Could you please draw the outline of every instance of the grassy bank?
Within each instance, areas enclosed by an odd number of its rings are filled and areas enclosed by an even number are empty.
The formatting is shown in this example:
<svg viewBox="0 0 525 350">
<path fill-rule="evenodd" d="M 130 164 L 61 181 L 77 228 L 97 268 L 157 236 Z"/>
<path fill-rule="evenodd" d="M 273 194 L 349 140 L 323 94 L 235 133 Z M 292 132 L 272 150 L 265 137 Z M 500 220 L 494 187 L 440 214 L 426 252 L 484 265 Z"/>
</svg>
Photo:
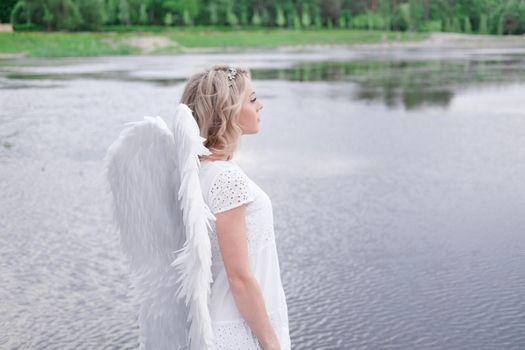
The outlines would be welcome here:
<svg viewBox="0 0 525 350">
<path fill-rule="evenodd" d="M 32 57 L 58 57 L 81 56 L 120 55 L 136 54 L 140 53 L 140 49 L 124 44 L 117 44 L 111 39 L 118 36 L 105 33 L 66 33 L 14 32 L 12 33 L 0 33 L 0 54 L 21 54 Z"/>
<path fill-rule="evenodd" d="M 301 31 L 287 30 L 224 30 L 200 28 L 188 30 L 164 30 L 160 28 L 154 31 L 117 31 L 94 33 L 90 32 L 76 33 L 52 32 L 54 33 L 28 32 L 0 33 L 0 54 L 20 54 L 32 57 L 58 57 L 114 55 L 149 54 L 190 52 L 200 50 L 219 51 L 223 49 L 272 48 L 283 46 L 328 44 L 349 45 L 399 41 L 420 40 L 426 38 L 428 34 L 418 33 L 401 33 L 373 31 L 340 30 L 336 29 L 328 30 L 305 30 Z"/>
<path fill-rule="evenodd" d="M 339 30 L 304 30 L 300 31 L 288 30 L 269 30 L 267 31 L 236 31 L 226 32 L 222 31 L 180 32 L 171 32 L 170 37 L 183 46 L 189 48 L 243 47 L 247 48 L 252 47 L 274 47 L 294 45 L 302 45 L 323 44 L 330 45 L 335 44 L 346 45 L 350 45 L 372 43 L 380 43 L 384 40 L 391 41 L 396 41 L 398 37 L 402 41 L 422 39 L 428 36 L 421 33 L 401 33 L 373 31 Z"/>
</svg>

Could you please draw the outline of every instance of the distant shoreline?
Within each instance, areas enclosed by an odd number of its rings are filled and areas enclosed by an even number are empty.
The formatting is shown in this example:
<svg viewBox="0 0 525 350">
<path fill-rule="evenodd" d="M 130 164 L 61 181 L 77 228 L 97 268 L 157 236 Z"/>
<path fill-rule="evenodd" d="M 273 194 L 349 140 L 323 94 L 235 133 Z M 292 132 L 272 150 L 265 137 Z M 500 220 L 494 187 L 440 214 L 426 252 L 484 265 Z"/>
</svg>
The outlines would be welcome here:
<svg viewBox="0 0 525 350">
<path fill-rule="evenodd" d="M 119 33 L 108 32 L 98 33 L 42 33 L 30 32 L 0 33 L 0 58 L 43 57 L 78 57 L 128 55 L 173 55 L 187 53 L 282 52 L 290 52 L 313 53 L 336 49 L 340 50 L 413 49 L 506 49 L 525 48 L 525 35 L 517 36 L 502 36 L 449 33 L 422 33 L 336 30 L 314 31 L 277 31 L 220 32 L 216 31 L 188 32 L 171 31 L 158 33 L 139 32 Z"/>
</svg>

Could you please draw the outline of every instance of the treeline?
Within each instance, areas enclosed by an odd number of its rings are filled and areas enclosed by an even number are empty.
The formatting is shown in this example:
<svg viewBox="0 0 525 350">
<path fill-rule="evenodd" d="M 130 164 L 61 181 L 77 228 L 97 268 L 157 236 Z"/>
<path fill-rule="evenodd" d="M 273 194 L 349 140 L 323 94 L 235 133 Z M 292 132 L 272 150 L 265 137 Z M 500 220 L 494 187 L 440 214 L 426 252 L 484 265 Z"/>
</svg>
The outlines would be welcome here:
<svg viewBox="0 0 525 350">
<path fill-rule="evenodd" d="M 490 34 L 525 34 L 525 0 L 321 0 L 17 0 L 2 0 L 3 4 L 0 8 L 0 21 L 5 22 L 10 21 L 16 30 L 100 30 L 109 25 L 140 25 L 187 26 L 204 25 L 238 27 L 271 27 L 300 29 L 305 28 L 345 28 L 375 30 L 416 31 L 439 31 Z"/>
</svg>

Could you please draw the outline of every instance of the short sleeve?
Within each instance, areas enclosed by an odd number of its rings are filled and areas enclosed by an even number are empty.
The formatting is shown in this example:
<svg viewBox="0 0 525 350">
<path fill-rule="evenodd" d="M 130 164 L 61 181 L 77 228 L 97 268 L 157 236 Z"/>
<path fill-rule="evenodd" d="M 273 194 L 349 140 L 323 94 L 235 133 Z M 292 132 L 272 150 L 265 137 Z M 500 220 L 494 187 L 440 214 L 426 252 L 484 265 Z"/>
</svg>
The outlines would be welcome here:
<svg viewBox="0 0 525 350">
<path fill-rule="evenodd" d="M 248 178 L 243 172 L 237 169 L 227 169 L 218 174 L 212 184 L 209 193 L 209 206 L 213 214 L 223 212 L 250 202 L 254 200 L 254 196 L 248 184 Z"/>
</svg>

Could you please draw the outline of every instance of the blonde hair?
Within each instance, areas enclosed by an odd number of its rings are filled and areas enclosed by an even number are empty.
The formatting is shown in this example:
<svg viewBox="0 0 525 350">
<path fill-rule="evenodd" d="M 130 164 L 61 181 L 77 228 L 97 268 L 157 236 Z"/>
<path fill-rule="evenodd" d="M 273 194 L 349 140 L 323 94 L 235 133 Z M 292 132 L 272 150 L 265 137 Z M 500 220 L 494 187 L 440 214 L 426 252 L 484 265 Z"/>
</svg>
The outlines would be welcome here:
<svg viewBox="0 0 525 350">
<path fill-rule="evenodd" d="M 238 121 L 245 95 L 245 86 L 246 79 L 250 78 L 250 72 L 246 69 L 235 67 L 236 73 L 234 80 L 228 80 L 228 69 L 232 66 L 224 65 L 218 65 L 192 76 L 187 82 L 180 102 L 187 105 L 192 111 L 200 130 L 201 137 L 205 138 L 204 146 L 213 153 L 208 156 L 199 156 L 199 159 L 222 159 L 225 155 L 228 160 L 232 158 L 242 134 Z"/>
</svg>

